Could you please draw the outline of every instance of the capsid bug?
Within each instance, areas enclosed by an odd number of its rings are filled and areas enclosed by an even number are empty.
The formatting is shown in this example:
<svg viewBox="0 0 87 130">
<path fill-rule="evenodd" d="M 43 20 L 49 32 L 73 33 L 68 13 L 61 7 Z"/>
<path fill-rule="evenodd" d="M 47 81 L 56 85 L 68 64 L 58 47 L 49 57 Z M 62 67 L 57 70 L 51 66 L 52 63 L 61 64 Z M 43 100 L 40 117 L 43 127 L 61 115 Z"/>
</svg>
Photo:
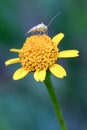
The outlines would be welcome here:
<svg viewBox="0 0 87 130">
<path fill-rule="evenodd" d="M 50 25 L 55 18 L 59 15 L 60 15 L 60 12 L 58 13 L 52 18 L 47 26 L 43 23 L 43 22 L 35 26 L 30 29 L 29 29 L 27 33 L 36 33 L 34 32 L 38 33 L 39 31 L 40 35 L 42 33 L 46 33 L 48 30 L 49 25 Z"/>
</svg>

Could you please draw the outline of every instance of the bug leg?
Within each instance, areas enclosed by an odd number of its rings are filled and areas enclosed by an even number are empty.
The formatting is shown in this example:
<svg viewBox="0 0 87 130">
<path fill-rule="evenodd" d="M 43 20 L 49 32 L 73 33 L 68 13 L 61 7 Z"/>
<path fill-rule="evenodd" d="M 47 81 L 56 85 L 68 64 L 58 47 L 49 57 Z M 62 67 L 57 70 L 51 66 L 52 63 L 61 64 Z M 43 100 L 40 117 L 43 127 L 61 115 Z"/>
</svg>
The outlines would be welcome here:
<svg viewBox="0 0 87 130">
<path fill-rule="evenodd" d="M 43 33 L 43 34 L 47 34 L 48 36 L 48 30 L 44 30 Z"/>
<path fill-rule="evenodd" d="M 45 32 L 48 36 L 48 28 Z"/>
<path fill-rule="evenodd" d="M 40 35 L 43 33 L 40 31 L 39 34 Z"/>
</svg>

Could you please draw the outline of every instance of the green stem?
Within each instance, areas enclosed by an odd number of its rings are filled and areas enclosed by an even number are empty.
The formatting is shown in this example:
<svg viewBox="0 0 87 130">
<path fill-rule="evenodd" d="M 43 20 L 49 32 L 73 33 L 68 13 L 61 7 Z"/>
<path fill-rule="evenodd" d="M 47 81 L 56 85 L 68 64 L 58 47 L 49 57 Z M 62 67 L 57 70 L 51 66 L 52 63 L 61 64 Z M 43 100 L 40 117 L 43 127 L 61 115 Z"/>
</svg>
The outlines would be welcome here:
<svg viewBox="0 0 87 130">
<path fill-rule="evenodd" d="M 52 82 L 50 78 L 50 73 L 48 70 L 46 78 L 44 82 L 48 91 L 52 101 L 56 114 L 61 128 L 61 130 L 67 130 L 64 120 L 62 114 L 58 101 L 56 96 L 54 88 L 52 84 Z"/>
</svg>

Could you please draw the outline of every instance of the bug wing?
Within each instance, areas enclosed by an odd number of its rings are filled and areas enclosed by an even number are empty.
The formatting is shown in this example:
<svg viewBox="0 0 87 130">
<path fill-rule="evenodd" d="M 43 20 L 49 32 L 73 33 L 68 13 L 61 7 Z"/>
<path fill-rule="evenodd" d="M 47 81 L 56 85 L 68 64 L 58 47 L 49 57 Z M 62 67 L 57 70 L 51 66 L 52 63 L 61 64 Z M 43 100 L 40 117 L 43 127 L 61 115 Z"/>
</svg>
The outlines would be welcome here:
<svg viewBox="0 0 87 130">
<path fill-rule="evenodd" d="M 31 33 L 35 32 L 36 28 L 36 26 L 32 27 L 32 28 L 28 30 L 27 34 L 33 32 Z"/>
<path fill-rule="evenodd" d="M 32 33 L 37 32 L 43 32 L 47 30 L 47 26 L 42 23 L 41 24 L 37 24 L 39 25 L 33 27 L 29 30 L 28 31 L 27 33 L 31 33 L 32 31 Z"/>
</svg>

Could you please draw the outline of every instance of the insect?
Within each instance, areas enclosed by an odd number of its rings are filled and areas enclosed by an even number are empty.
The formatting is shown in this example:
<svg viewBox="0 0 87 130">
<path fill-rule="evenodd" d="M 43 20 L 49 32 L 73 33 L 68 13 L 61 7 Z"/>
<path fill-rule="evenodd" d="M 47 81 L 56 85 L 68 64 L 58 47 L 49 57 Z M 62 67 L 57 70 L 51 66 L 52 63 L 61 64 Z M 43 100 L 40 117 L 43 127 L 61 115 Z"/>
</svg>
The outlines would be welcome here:
<svg viewBox="0 0 87 130">
<path fill-rule="evenodd" d="M 48 28 L 49 26 L 58 15 L 60 15 L 60 12 L 58 13 L 52 18 L 47 26 L 43 23 L 43 22 L 33 27 L 29 30 L 28 30 L 27 34 L 30 33 L 36 33 L 34 32 L 38 33 L 39 31 L 39 34 L 48 32 Z"/>
</svg>

